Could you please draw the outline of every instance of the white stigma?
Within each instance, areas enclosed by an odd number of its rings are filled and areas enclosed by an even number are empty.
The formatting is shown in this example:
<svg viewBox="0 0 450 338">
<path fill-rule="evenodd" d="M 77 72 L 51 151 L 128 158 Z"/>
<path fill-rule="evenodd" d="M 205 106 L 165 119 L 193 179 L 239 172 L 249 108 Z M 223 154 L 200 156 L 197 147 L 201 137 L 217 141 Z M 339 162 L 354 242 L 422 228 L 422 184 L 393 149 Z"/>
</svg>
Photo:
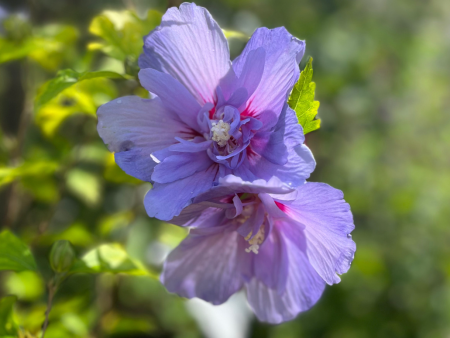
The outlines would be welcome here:
<svg viewBox="0 0 450 338">
<path fill-rule="evenodd" d="M 248 253 L 253 252 L 254 254 L 258 254 L 260 245 L 262 244 L 265 238 L 264 224 L 262 224 L 256 235 L 252 238 L 250 239 L 252 232 L 249 233 L 245 239 L 247 240 L 250 245 L 251 246 L 247 248 L 244 250 Z"/>
<path fill-rule="evenodd" d="M 217 142 L 218 145 L 222 147 L 225 146 L 230 138 L 230 134 L 229 136 L 228 132 L 230 129 L 230 124 L 226 123 L 221 120 L 217 123 L 212 123 L 212 127 L 211 130 L 213 134 L 212 139 L 213 141 Z"/>
</svg>

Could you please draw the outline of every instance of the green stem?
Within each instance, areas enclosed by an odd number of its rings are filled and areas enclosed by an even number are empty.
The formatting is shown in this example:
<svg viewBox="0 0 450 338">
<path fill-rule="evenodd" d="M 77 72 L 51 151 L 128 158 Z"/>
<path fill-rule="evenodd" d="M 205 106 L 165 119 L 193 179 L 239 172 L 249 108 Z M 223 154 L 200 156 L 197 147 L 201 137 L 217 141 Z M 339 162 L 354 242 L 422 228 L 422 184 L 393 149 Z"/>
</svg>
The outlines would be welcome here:
<svg viewBox="0 0 450 338">
<path fill-rule="evenodd" d="M 52 280 L 49 284 L 48 287 L 48 295 L 47 308 L 45 314 L 45 320 L 42 327 L 42 338 L 44 338 L 49 322 L 49 315 L 52 307 L 53 301 L 53 299 L 56 293 L 57 289 L 57 287 Z"/>
</svg>

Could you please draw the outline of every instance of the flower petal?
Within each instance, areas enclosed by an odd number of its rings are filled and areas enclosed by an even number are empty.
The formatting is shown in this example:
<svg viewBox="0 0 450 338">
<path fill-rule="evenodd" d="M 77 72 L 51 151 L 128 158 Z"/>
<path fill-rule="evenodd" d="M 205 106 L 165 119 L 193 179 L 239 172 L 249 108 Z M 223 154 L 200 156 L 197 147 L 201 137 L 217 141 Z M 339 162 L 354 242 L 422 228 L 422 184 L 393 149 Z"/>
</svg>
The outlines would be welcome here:
<svg viewBox="0 0 450 338">
<path fill-rule="evenodd" d="M 220 79 L 225 76 L 231 67 L 228 44 L 223 32 L 205 8 L 188 3 L 182 3 L 179 8 L 169 8 L 162 18 L 161 25 L 151 32 L 144 40 L 144 54 L 140 56 L 139 64 L 141 68 L 152 68 L 171 75 L 186 87 L 201 105 L 207 102 L 215 102 L 215 91 Z"/>
<path fill-rule="evenodd" d="M 263 282 L 266 287 L 277 290 L 280 295 L 285 291 L 289 270 L 288 264 L 289 265 L 287 249 L 278 231 L 273 231 L 267 235 L 268 230 L 266 226 L 266 234 L 267 238 L 261 246 L 258 254 L 255 255 L 252 253 L 254 261 L 253 265 L 254 267 L 254 275 L 259 281 Z"/>
<path fill-rule="evenodd" d="M 159 183 L 155 183 L 152 189 L 145 195 L 144 203 L 147 213 L 151 217 L 155 217 L 161 220 L 168 221 L 174 217 L 179 215 L 183 208 L 191 204 L 192 199 L 198 195 L 208 190 L 212 187 L 218 171 L 218 166 L 214 164 L 207 169 L 208 170 L 198 172 L 190 176 L 174 182 L 162 184 Z"/>
<path fill-rule="evenodd" d="M 195 130 L 200 131 L 197 119 L 201 107 L 195 99 L 183 85 L 171 76 L 153 69 L 144 69 L 139 72 L 139 78 L 142 86 L 159 97 L 166 107 L 177 114 L 182 121 Z"/>
<path fill-rule="evenodd" d="M 306 237 L 306 254 L 313 267 L 328 284 L 338 283 L 341 279 L 336 275 L 347 272 L 353 259 L 356 248 L 356 246 L 350 234 L 354 228 L 353 218 L 349 206 L 343 199 L 343 193 L 339 190 L 335 189 L 328 185 L 323 183 L 307 183 L 298 189 L 298 193 L 296 199 L 292 201 L 282 202 L 285 206 L 285 212 L 296 221 L 305 226 L 304 232 Z"/>
<path fill-rule="evenodd" d="M 249 303 L 259 320 L 275 324 L 290 320 L 296 317 L 300 312 L 305 311 L 312 307 L 318 300 L 321 296 L 325 287 L 325 283 L 309 262 L 304 252 L 290 240 L 286 239 L 284 235 L 280 235 L 280 239 L 284 242 L 288 258 L 288 264 L 286 286 L 285 290 L 281 293 L 275 288 L 270 288 L 261 280 L 254 278 L 246 285 L 247 296 Z M 301 241 L 301 237 L 291 240 Z"/>
<path fill-rule="evenodd" d="M 248 101 L 246 111 L 242 114 L 252 116 L 257 116 L 267 109 L 278 115 L 280 114 L 284 105 L 293 86 L 298 79 L 300 73 L 298 65 L 303 57 L 305 46 L 304 42 L 292 36 L 284 27 L 274 29 L 260 28 L 255 31 L 241 55 L 233 61 L 233 68 L 238 78 L 244 68 L 245 62 L 251 51 L 263 47 L 265 51 L 265 64 L 263 76 L 258 87 Z"/>
<path fill-rule="evenodd" d="M 161 279 L 168 291 L 176 293 L 183 297 L 190 298 L 197 297 L 216 305 L 225 302 L 231 295 L 239 290 L 244 283 L 240 273 L 242 261 L 240 256 L 246 253 L 240 250 L 239 243 L 243 241 L 240 235 L 230 227 L 223 226 L 205 229 L 194 229 L 180 245 L 170 253 L 166 261 Z"/>
<path fill-rule="evenodd" d="M 193 131 L 182 122 L 177 115 L 166 108 L 159 98 L 148 100 L 133 96 L 128 96 L 117 99 L 103 105 L 97 110 L 98 122 L 97 131 L 111 152 L 115 152 L 116 162 L 127 174 L 146 181 L 150 181 L 153 169 L 156 164 L 150 157 L 151 153 L 176 143 L 175 137 L 192 138 Z"/>
<path fill-rule="evenodd" d="M 241 178 L 233 175 L 228 175 L 219 179 L 219 185 L 202 194 L 195 198 L 194 202 L 198 203 L 206 201 L 211 201 L 226 196 L 234 195 L 236 193 L 251 193 L 286 194 L 296 190 L 288 186 L 276 177 L 272 177 L 266 181 L 261 179 L 252 181 L 254 182 L 245 181 Z"/>
<path fill-rule="evenodd" d="M 210 167 L 214 162 L 209 157 L 205 151 L 204 152 L 188 153 L 190 152 L 182 153 L 177 153 L 164 159 L 163 161 L 156 166 L 152 175 L 152 180 L 159 183 L 167 183 L 176 181 L 190 176 L 198 172 L 203 171 Z"/>
<path fill-rule="evenodd" d="M 287 184 L 295 187 L 303 184 L 313 171 L 315 167 L 315 161 L 312 154 L 306 145 L 302 144 L 304 140 L 304 135 L 293 110 L 288 107 L 280 117 L 280 121 L 285 114 L 285 120 L 284 128 L 280 127 L 281 121 L 277 123 L 277 133 L 284 132 L 284 144 L 287 148 L 287 162 L 283 165 L 274 163 L 277 153 L 274 149 L 280 149 L 279 142 L 275 142 L 275 140 L 279 141 L 278 137 L 274 137 L 274 142 L 272 145 L 270 139 L 267 143 L 265 148 L 259 145 L 251 144 L 251 148 L 247 152 L 247 157 L 243 162 L 240 167 L 233 171 L 234 174 L 243 177 L 249 180 L 257 178 L 268 179 L 273 176 L 278 177 Z"/>
<path fill-rule="evenodd" d="M 204 228 L 213 227 L 221 225 L 226 218 L 226 210 L 224 209 L 212 207 L 211 206 L 202 203 L 198 204 L 192 204 L 187 207 L 183 209 L 179 216 L 177 216 L 170 220 L 170 223 L 177 225 L 186 227 L 191 226 L 200 228 Z"/>
</svg>

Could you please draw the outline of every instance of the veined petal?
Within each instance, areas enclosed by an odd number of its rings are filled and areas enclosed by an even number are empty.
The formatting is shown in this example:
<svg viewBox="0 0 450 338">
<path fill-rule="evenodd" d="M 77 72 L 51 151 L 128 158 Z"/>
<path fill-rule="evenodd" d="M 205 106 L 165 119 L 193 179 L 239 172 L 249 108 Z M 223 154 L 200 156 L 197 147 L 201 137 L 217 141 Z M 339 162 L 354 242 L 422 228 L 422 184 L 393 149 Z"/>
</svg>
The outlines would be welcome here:
<svg viewBox="0 0 450 338">
<path fill-rule="evenodd" d="M 315 161 L 313 155 L 306 145 L 302 144 L 304 140 L 303 132 L 292 109 L 286 108 L 280 118 L 275 128 L 273 139 L 269 138 L 263 141 L 263 136 L 268 132 L 262 132 L 259 141 L 257 137 L 253 137 L 251 145 L 247 148 L 247 156 L 239 168 L 232 173 L 244 177 L 249 177 L 268 179 L 273 176 L 280 178 L 285 183 L 295 187 L 303 184 L 313 171 L 315 167 Z M 283 165 L 275 163 L 278 153 L 285 146 L 287 160 Z M 283 135 L 283 142 L 281 142 L 281 135 Z M 252 142 L 255 138 L 255 143 Z"/>
<path fill-rule="evenodd" d="M 208 190 L 212 187 L 218 171 L 218 164 L 213 164 L 204 171 L 198 172 L 190 176 L 174 182 L 162 184 L 158 183 L 155 183 L 152 189 L 145 195 L 144 203 L 147 213 L 151 217 L 155 217 L 161 220 L 168 221 L 174 217 L 179 215 L 184 208 L 191 204 L 193 198 L 202 193 Z"/>
<path fill-rule="evenodd" d="M 190 176 L 195 173 L 203 171 L 210 167 L 214 163 L 205 152 L 197 152 L 195 153 L 187 152 L 185 153 L 177 153 L 164 159 L 158 166 L 156 166 L 152 175 L 152 180 L 159 183 L 170 183 Z"/>
<path fill-rule="evenodd" d="M 196 197 L 194 202 L 197 203 L 214 200 L 221 197 L 230 195 L 234 196 L 235 193 L 245 193 L 256 194 L 260 193 L 277 194 L 285 194 L 295 190 L 290 187 L 276 177 L 272 177 L 266 180 L 256 180 L 252 182 L 245 181 L 241 178 L 233 175 L 228 175 L 219 179 L 219 185 L 214 187 L 208 191 Z"/>
<path fill-rule="evenodd" d="M 166 108 L 158 97 L 150 100 L 132 96 L 117 99 L 103 105 L 97 110 L 98 122 L 97 131 L 111 152 L 115 152 L 116 162 L 126 173 L 139 179 L 150 181 L 153 169 L 156 164 L 150 157 L 151 153 L 169 146 L 176 142 L 175 137 L 190 138 L 195 132 L 183 123 L 176 114 Z"/>
<path fill-rule="evenodd" d="M 183 85 L 171 76 L 153 69 L 144 69 L 139 72 L 139 78 L 142 86 L 159 97 L 166 107 L 177 114 L 181 120 L 193 129 L 200 132 L 200 130 L 197 119 L 199 113 L 201 109 L 200 105 Z"/>
<path fill-rule="evenodd" d="M 255 278 L 264 283 L 266 287 L 277 290 L 278 294 L 283 294 L 285 290 L 289 272 L 289 264 L 287 248 L 278 231 L 272 231 L 266 239 L 259 249 L 259 253 L 255 255 L 251 253 L 253 257 L 254 274 Z"/>
<path fill-rule="evenodd" d="M 199 204 L 192 204 L 187 207 L 183 209 L 179 216 L 177 216 L 170 220 L 170 223 L 177 225 L 186 227 L 191 226 L 201 228 L 215 227 L 221 225 L 226 218 L 226 209 L 216 208 L 206 204 L 201 203 Z"/>
<path fill-rule="evenodd" d="M 343 193 L 339 190 L 335 189 L 328 185 L 323 183 L 306 183 L 298 189 L 298 193 L 296 199 L 292 201 L 279 202 L 284 203 L 285 213 L 298 222 L 305 226 L 304 233 L 306 237 L 306 253 L 311 264 L 321 277 L 329 284 L 339 283 L 340 279 L 336 274 L 342 274 L 348 271 L 354 256 L 356 246 L 350 235 L 354 227 L 353 218 L 349 206 L 343 199 Z"/>
<path fill-rule="evenodd" d="M 231 67 L 228 44 L 223 32 L 205 8 L 189 3 L 182 3 L 178 9 L 174 7 L 167 10 L 162 19 L 161 25 L 151 32 L 144 40 L 144 54 L 140 56 L 139 64 L 141 68 L 152 68 L 170 75 L 186 87 L 201 105 L 215 101 L 215 91 L 220 79 L 225 76 Z"/>
<path fill-rule="evenodd" d="M 295 245 L 292 241 L 287 239 L 282 235 L 280 238 L 286 247 L 288 262 L 286 286 L 285 290 L 281 293 L 275 288 L 268 287 L 263 280 L 253 278 L 246 286 L 247 295 L 249 303 L 259 320 L 275 324 L 294 319 L 300 312 L 305 311 L 312 307 L 318 300 L 322 294 L 326 284 L 310 264 L 304 251 L 302 251 L 299 245 Z M 301 237 L 291 240 L 302 241 Z"/>
<path fill-rule="evenodd" d="M 231 295 L 239 290 L 243 284 L 240 271 L 242 262 L 240 256 L 246 253 L 239 250 L 239 242 L 243 241 L 238 233 L 228 226 L 222 226 L 205 229 L 194 229 L 180 245 L 170 253 L 166 261 L 161 279 L 168 291 L 176 293 L 183 297 L 190 298 L 197 297 L 216 305 L 225 302 Z"/>
<path fill-rule="evenodd" d="M 298 79 L 300 73 L 298 65 L 303 57 L 305 46 L 304 42 L 292 36 L 284 27 L 274 29 L 260 28 L 255 31 L 241 55 L 233 61 L 233 68 L 237 77 L 241 75 L 247 58 L 253 50 L 263 47 L 265 51 L 265 63 L 264 72 L 258 87 L 248 101 L 246 109 L 243 113 L 244 115 L 257 116 L 267 109 L 278 115 L 280 114 L 284 105 L 293 86 Z"/>
</svg>

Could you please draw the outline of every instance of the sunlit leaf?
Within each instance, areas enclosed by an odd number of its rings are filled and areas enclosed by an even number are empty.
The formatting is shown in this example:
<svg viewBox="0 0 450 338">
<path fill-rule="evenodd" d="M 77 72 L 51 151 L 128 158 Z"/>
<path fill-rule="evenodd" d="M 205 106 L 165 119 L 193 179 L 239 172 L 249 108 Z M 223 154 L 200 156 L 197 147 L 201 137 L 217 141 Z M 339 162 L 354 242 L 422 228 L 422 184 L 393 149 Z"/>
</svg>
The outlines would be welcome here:
<svg viewBox="0 0 450 338">
<path fill-rule="evenodd" d="M 140 318 L 136 316 L 128 316 L 112 311 L 107 313 L 102 321 L 104 323 L 108 325 L 104 325 L 105 332 L 117 335 L 129 335 L 135 333 L 149 333 L 153 331 L 156 327 L 155 323 L 154 323 L 148 318 Z"/>
<path fill-rule="evenodd" d="M 30 41 L 22 42 L 9 41 L 3 38 L 0 38 L 0 63 L 2 63 L 26 57 L 34 48 L 34 44 Z"/>
<path fill-rule="evenodd" d="M 41 297 L 44 291 L 44 284 L 42 279 L 36 272 L 32 271 L 21 271 L 23 272 L 12 273 L 8 274 L 5 279 L 4 286 L 8 294 L 12 294 L 17 295 L 19 299 L 24 300 L 30 301 L 37 300 Z"/>
<path fill-rule="evenodd" d="M 248 40 L 249 38 L 250 37 L 241 32 L 232 30 L 227 30 L 223 29 L 222 31 L 227 39 L 237 39 Z"/>
<path fill-rule="evenodd" d="M 36 62 L 41 66 L 49 70 L 56 70 L 64 59 L 69 59 L 74 57 L 74 46 L 78 36 L 78 32 L 76 28 L 68 25 L 52 24 L 37 28 L 30 27 L 28 22 L 17 16 L 12 16 L 5 20 L 4 25 L 6 36 L 0 38 L 0 63 L 6 62 L 23 58 L 28 57 Z"/>
<path fill-rule="evenodd" d="M 34 258 L 30 250 L 26 244 L 22 242 L 19 238 L 14 235 L 8 230 L 5 230 L 0 233 L 0 270 L 9 270 L 18 272 L 22 271 L 31 270 L 36 270 L 37 268 Z"/>
<path fill-rule="evenodd" d="M 123 79 L 123 76 L 117 73 L 109 71 L 104 71 L 86 72 L 80 73 L 70 69 L 66 69 L 58 72 L 56 77 L 46 82 L 39 90 L 36 96 L 35 101 L 35 105 L 36 109 L 38 109 L 45 104 L 55 97 L 64 90 L 69 87 L 75 84 L 84 80 L 92 79 L 97 78 L 118 78 Z"/>
<path fill-rule="evenodd" d="M 154 277 L 154 275 L 139 261 L 130 257 L 124 248 L 120 244 L 115 243 L 111 244 L 103 244 L 85 254 L 82 259 L 76 262 L 71 269 L 71 273 L 123 273 L 133 275 L 146 275 Z"/>
<path fill-rule="evenodd" d="M 84 224 L 78 223 L 74 223 L 67 228 L 60 232 L 56 233 L 52 233 L 48 231 L 39 237 L 39 244 L 44 245 L 50 245 L 54 242 L 58 240 L 69 240 L 73 245 L 80 246 L 87 246 L 92 244 L 95 240 L 93 235 L 87 228 Z"/>
<path fill-rule="evenodd" d="M 101 184 L 99 178 L 95 175 L 87 171 L 79 169 L 73 169 L 67 173 L 66 181 L 67 187 L 73 194 L 77 196 L 82 200 L 89 206 L 95 205 L 98 203 L 101 196 Z"/>
<path fill-rule="evenodd" d="M 100 233 L 105 236 L 115 230 L 123 228 L 129 225 L 133 219 L 134 215 L 131 211 L 124 211 L 126 212 L 121 212 L 113 214 L 114 215 L 109 215 L 101 219 L 99 226 Z"/>
<path fill-rule="evenodd" d="M 311 132 L 320 128 L 320 119 L 315 119 L 320 103 L 314 100 L 315 94 L 315 83 L 311 82 L 313 74 L 312 63 L 312 58 L 310 58 L 305 68 L 301 73 L 298 81 L 295 85 L 289 98 L 288 103 L 291 108 L 295 111 L 298 119 L 303 128 L 304 134 Z"/>
<path fill-rule="evenodd" d="M 54 176 L 49 176 L 31 175 L 22 177 L 20 181 L 23 189 L 29 193 L 38 201 L 46 203 L 52 203 L 57 201 L 59 197 L 57 182 Z"/>
<path fill-rule="evenodd" d="M 143 43 L 142 38 L 146 35 L 160 23 L 162 15 L 158 12 L 150 9 L 143 20 L 133 12 L 129 11 L 106 11 L 92 20 L 89 29 L 91 33 L 103 39 L 103 42 L 94 42 L 89 44 L 88 47 L 91 50 L 101 50 L 110 56 L 119 60 L 124 61 L 130 57 L 136 60 L 141 52 Z"/>
<path fill-rule="evenodd" d="M 14 320 L 13 313 L 13 308 L 15 303 L 17 299 L 15 296 L 8 296 L 0 299 L 0 337 L 7 337 L 9 336 L 16 337 L 18 333 L 18 326 Z"/>
<path fill-rule="evenodd" d="M 38 110 L 35 117 L 36 123 L 39 125 L 46 136 L 52 137 L 64 121 L 71 116 L 77 114 L 86 114 L 95 118 L 96 111 L 99 105 L 109 101 L 117 96 L 117 92 L 111 81 L 105 78 L 99 77 L 92 77 L 93 73 L 89 73 L 90 78 L 70 85 Z M 97 75 L 105 72 L 93 72 Z"/>
<path fill-rule="evenodd" d="M 44 68 L 50 70 L 55 70 L 59 68 L 63 60 L 72 60 L 76 55 L 75 43 L 78 38 L 79 34 L 76 28 L 73 26 L 57 24 L 51 24 L 34 29 L 31 41 L 33 47 L 28 56 Z"/>
<path fill-rule="evenodd" d="M 57 170 L 58 166 L 55 162 L 41 161 L 37 162 L 26 162 L 16 167 L 0 167 L 0 186 L 5 185 L 17 179 L 31 177 L 44 177 L 53 173 Z"/>
</svg>

